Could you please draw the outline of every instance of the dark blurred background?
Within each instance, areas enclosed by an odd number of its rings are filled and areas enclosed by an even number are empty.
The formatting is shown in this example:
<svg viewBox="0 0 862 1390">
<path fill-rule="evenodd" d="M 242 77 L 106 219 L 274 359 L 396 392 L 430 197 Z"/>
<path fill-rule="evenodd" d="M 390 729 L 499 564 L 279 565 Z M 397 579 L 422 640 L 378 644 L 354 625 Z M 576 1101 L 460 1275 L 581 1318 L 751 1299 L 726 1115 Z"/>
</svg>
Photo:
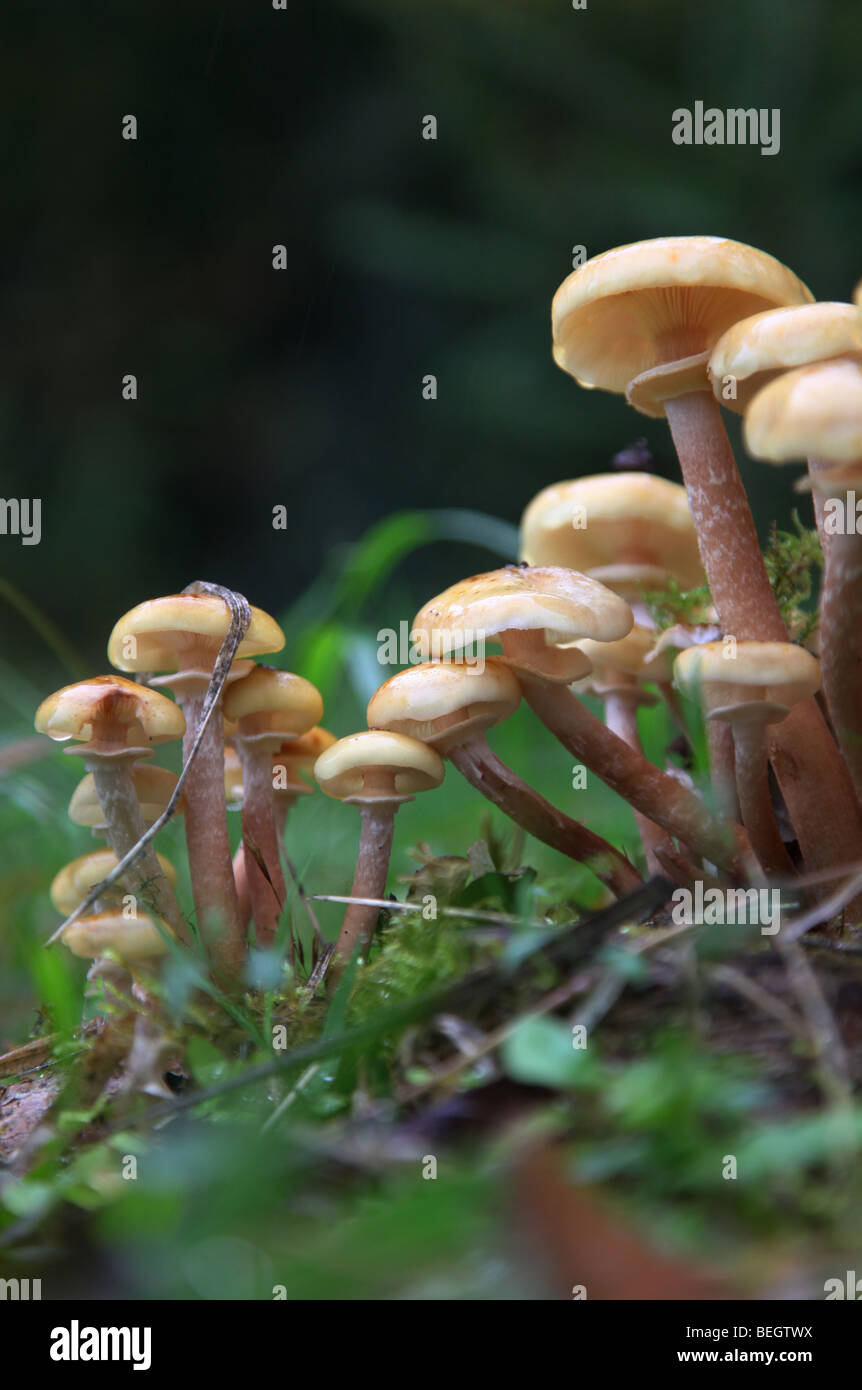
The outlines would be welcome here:
<svg viewBox="0 0 862 1390">
<path fill-rule="evenodd" d="M 551 364 L 548 304 L 579 243 L 591 254 L 630 240 L 670 233 L 717 233 L 751 242 L 787 261 L 821 298 L 848 298 L 862 271 L 862 92 L 858 78 L 862 23 L 859 0 L 734 0 L 712 7 L 659 0 L 591 0 L 583 12 L 560 0 L 290 0 L 285 12 L 262 0 L 151 0 L 144 6 L 9 1 L 4 10 L 0 89 L 3 171 L 0 439 L 3 496 L 43 498 L 41 545 L 0 537 L 4 589 L 0 610 L 6 652 L 36 649 L 33 627 L 8 605 L 22 594 L 52 618 L 97 668 L 110 624 L 129 605 L 202 577 L 229 583 L 278 614 L 315 579 L 324 557 L 397 508 L 478 508 L 515 522 L 534 491 L 555 479 L 606 468 L 613 452 L 647 435 L 661 472 L 675 476 L 664 425 L 635 416 L 619 398 L 582 392 Z M 677 147 L 670 139 L 674 107 L 706 105 L 781 107 L 781 153 L 768 158 L 752 147 Z M 787 476 L 744 462 L 760 522 L 789 516 Z M 411 559 L 417 587 L 446 584 L 481 556 L 424 550 Z M 139 400 L 122 401 L 123 374 L 137 375 Z M 289 530 L 272 530 L 272 507 L 287 506 Z M 437 375 L 439 399 L 422 400 L 424 374 Z M 438 140 L 421 139 L 423 115 L 437 116 Z M 122 139 L 122 118 L 137 117 L 138 140 Z M 287 246 L 287 269 L 272 269 L 273 245 Z"/>
</svg>

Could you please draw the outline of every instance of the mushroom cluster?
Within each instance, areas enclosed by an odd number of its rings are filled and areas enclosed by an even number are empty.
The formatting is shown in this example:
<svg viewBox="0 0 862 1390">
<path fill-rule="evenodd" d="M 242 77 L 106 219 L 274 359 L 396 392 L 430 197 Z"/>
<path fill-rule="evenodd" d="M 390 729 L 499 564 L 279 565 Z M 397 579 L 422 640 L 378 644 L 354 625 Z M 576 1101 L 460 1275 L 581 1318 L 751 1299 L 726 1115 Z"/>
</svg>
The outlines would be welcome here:
<svg viewBox="0 0 862 1390">
<path fill-rule="evenodd" d="M 284 647 L 284 635 L 272 617 L 207 584 L 140 604 L 118 621 L 107 651 L 117 672 L 61 689 L 40 705 L 35 726 L 82 758 L 87 772 L 68 808 L 73 820 L 105 838 L 108 847 L 63 868 L 52 888 L 66 944 L 78 954 L 139 965 L 198 938 L 219 981 L 240 979 L 250 943 L 290 948 L 281 842 L 290 809 L 312 792 L 311 773 L 324 793 L 359 808 L 361 829 L 353 886 L 333 954 L 333 975 L 370 944 L 387 883 L 395 812 L 418 793 L 441 785 L 445 761 L 527 833 L 590 869 L 609 892 L 621 897 L 640 885 L 642 868 L 683 884 L 704 873 L 757 884 L 844 869 L 862 859 L 862 532 L 857 530 L 856 486 L 862 487 L 862 321 L 857 304 L 819 303 L 788 268 L 754 248 L 716 237 L 672 237 L 623 246 L 584 263 L 561 284 L 552 305 L 553 359 L 582 386 L 623 394 L 636 411 L 668 422 L 682 483 L 632 471 L 593 475 L 544 487 L 523 512 L 520 563 L 459 580 L 419 609 L 410 635 L 418 661 L 386 679 L 367 704 L 367 729 L 339 738 L 320 727 L 324 701 L 309 680 L 253 660 Z M 812 491 L 825 564 L 816 656 L 788 630 L 764 558 L 719 405 L 743 415 L 747 450 L 770 463 L 806 462 L 799 489 Z M 641 846 L 611 844 L 564 807 L 553 804 L 493 752 L 486 735 L 514 715 L 523 700 L 573 759 L 629 804 Z M 698 789 L 684 768 L 646 757 L 638 712 L 662 700 L 685 735 L 682 695 L 700 703 L 708 735 L 711 787 Z M 151 836 L 177 810 L 184 815 L 194 907 L 193 927 L 178 905 L 170 866 L 152 849 Z M 146 762 L 155 744 L 183 738 L 182 778 Z M 242 842 L 232 859 L 226 813 L 241 809 Z M 679 609 L 669 626 L 657 622 L 657 599 Z"/>
</svg>

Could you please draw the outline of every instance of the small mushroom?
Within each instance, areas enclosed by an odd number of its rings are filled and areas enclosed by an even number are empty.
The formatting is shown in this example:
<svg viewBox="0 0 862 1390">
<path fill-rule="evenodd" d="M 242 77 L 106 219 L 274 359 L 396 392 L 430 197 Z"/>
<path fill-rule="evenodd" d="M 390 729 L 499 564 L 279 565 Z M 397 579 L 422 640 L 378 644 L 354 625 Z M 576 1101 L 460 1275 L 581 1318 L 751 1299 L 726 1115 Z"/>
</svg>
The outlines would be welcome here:
<svg viewBox="0 0 862 1390">
<path fill-rule="evenodd" d="M 769 785 L 766 728 L 785 719 L 793 705 L 812 696 L 820 687 L 819 661 L 801 646 L 788 643 L 739 642 L 730 647 L 719 641 L 688 648 L 677 657 L 674 667 L 675 681 L 689 696 L 700 699 L 709 720 L 728 721 L 733 731 L 737 791 L 743 820 L 753 848 L 767 876 L 794 876 L 795 870 L 775 821 Z"/>
<path fill-rule="evenodd" d="M 314 775 L 325 794 L 360 807 L 362 829 L 351 898 L 381 900 L 384 896 L 391 852 L 395 813 L 402 803 L 413 799 L 415 793 L 441 785 L 445 770 L 440 754 L 420 741 L 401 734 L 367 730 L 336 741 L 315 762 Z M 336 969 L 343 965 L 357 948 L 366 949 L 380 909 L 357 902 L 348 905 L 335 946 Z"/>
<path fill-rule="evenodd" d="M 109 849 L 102 849 L 77 858 L 63 867 L 54 878 L 49 891 L 52 904 L 63 917 L 71 915 L 86 898 L 94 887 L 105 879 L 116 867 L 119 861 L 115 853 Z M 114 884 L 94 907 L 98 911 L 104 906 L 121 904 L 127 890 L 122 884 Z M 176 881 L 176 872 L 172 864 L 162 855 L 157 855 L 158 866 L 172 888 Z"/>
<path fill-rule="evenodd" d="M 108 951 L 115 953 L 129 968 L 157 962 L 170 949 L 164 937 L 170 936 L 170 929 L 164 922 L 158 923 L 151 915 L 139 913 L 133 918 L 125 917 L 121 909 L 110 908 L 96 914 L 82 917 L 65 929 L 60 939 L 72 953 L 82 958 L 99 959 Z"/>
<path fill-rule="evenodd" d="M 66 754 L 81 756 L 91 776 L 105 824 L 108 842 L 119 859 L 125 856 L 144 834 L 145 826 L 137 798 L 132 768 L 137 760 L 150 756 L 154 744 L 181 737 L 186 725 L 181 709 L 163 695 L 118 676 L 100 676 L 64 687 L 42 702 L 35 717 L 35 729 L 58 741 L 75 740 L 81 745 L 65 749 Z M 175 898 L 162 873 L 151 844 L 127 873 L 129 889 L 164 917 L 183 941 L 188 939 L 187 928 Z"/>
<path fill-rule="evenodd" d="M 142 764 L 133 766 L 131 770 L 134 787 L 144 825 L 148 827 L 156 822 L 167 808 L 178 779 L 174 773 L 157 765 Z M 92 774 L 87 774 L 78 785 L 69 803 L 68 815 L 74 823 L 91 828 L 94 835 L 105 836 L 107 827 L 95 788 L 95 782 Z M 182 814 L 183 802 L 181 797 L 176 814 Z"/>
<path fill-rule="evenodd" d="M 248 839 L 259 849 L 269 880 L 252 855 L 244 848 L 244 870 L 247 878 L 258 943 L 267 947 L 274 940 L 285 896 L 274 807 L 272 755 L 285 741 L 308 733 L 323 713 L 323 701 L 317 689 L 308 681 L 295 674 L 259 664 L 250 674 L 232 684 L 225 693 L 224 706 L 226 717 L 237 725 L 234 738 L 242 766 L 242 814 L 244 839 Z"/>
<path fill-rule="evenodd" d="M 368 726 L 416 737 L 450 759 L 467 781 L 526 831 L 571 858 L 589 865 L 600 879 L 620 897 L 636 888 L 642 881 L 633 865 L 614 847 L 580 823 L 563 814 L 529 786 L 492 752 L 485 737 L 487 730 L 509 718 L 521 703 L 521 689 L 516 675 L 501 662 L 486 657 L 482 670 L 454 662 L 426 663 L 405 669 L 385 682 L 372 697 L 367 710 Z"/>
<path fill-rule="evenodd" d="M 645 590 L 663 588 L 671 576 L 686 590 L 706 583 L 685 487 L 656 476 L 628 472 L 587 476 L 547 487 L 531 500 L 521 519 L 520 555 L 529 565 L 563 567 L 585 573 L 631 601 L 636 621 L 648 627 L 651 623 L 639 595 Z"/>
<path fill-rule="evenodd" d="M 229 631 L 231 616 L 227 604 L 217 596 L 181 594 L 146 601 L 123 616 L 116 624 L 108 642 L 110 663 L 121 670 L 170 672 L 152 683 L 172 688 L 186 716 L 184 756 L 187 760 L 200 726 L 203 703 L 222 642 Z M 238 974 L 245 958 L 245 942 L 234 878 L 227 827 L 224 785 L 224 730 L 221 706 L 209 718 L 200 748 L 184 784 L 187 845 L 198 928 L 210 948 L 216 969 L 227 977 Z M 262 610 L 252 607 L 250 622 L 227 680 L 240 679 L 253 669 L 249 657 L 282 649 L 285 638 L 277 622 Z"/>
<path fill-rule="evenodd" d="M 421 656 L 426 657 L 435 649 L 443 656 L 457 654 L 465 644 L 465 634 L 478 634 L 501 641 L 505 660 L 516 671 L 527 703 L 577 760 L 585 765 L 643 814 L 714 863 L 735 867 L 746 846 L 740 829 L 719 825 L 696 795 L 647 760 L 601 723 L 566 686 L 589 672 L 588 658 L 570 644 L 587 637 L 604 642 L 618 640 L 630 632 L 633 620 L 629 605 L 601 584 L 568 569 L 511 567 L 460 582 L 426 604 L 414 620 L 413 639 Z M 552 643 L 569 643 L 565 649 Z"/>
<path fill-rule="evenodd" d="M 314 788 L 303 774 L 312 775 L 315 762 L 322 752 L 336 742 L 336 736 L 322 727 L 316 726 L 305 734 L 281 744 L 272 757 L 272 782 L 275 807 L 276 828 L 279 838 L 283 838 L 288 814 L 299 798 L 313 793 Z"/>
</svg>

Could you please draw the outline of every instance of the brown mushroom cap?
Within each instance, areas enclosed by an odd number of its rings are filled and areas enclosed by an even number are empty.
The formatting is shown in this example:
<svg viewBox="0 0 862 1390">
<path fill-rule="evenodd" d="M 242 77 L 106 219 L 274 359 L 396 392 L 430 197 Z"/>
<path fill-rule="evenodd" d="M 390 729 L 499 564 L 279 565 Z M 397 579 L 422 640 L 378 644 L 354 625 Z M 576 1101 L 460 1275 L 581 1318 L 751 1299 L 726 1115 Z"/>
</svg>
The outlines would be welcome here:
<svg viewBox="0 0 862 1390">
<path fill-rule="evenodd" d="M 426 663 L 408 668 L 387 680 L 372 696 L 367 711 L 368 727 L 401 733 L 420 740 L 444 753 L 454 746 L 468 741 L 511 716 L 521 702 L 521 690 L 516 675 L 502 662 L 487 658 L 483 668 L 454 663 Z"/>
<path fill-rule="evenodd" d="M 224 697 L 224 711 L 227 718 L 237 723 L 236 740 L 248 743 L 269 743 L 274 750 L 281 742 L 308 733 L 324 713 L 321 694 L 312 683 L 292 673 L 259 664 L 249 674 L 226 689 Z"/>
<path fill-rule="evenodd" d="M 814 296 L 786 266 L 757 249 L 722 237 L 662 237 L 620 247 L 593 258 L 571 274 L 558 289 L 552 305 L 554 360 L 583 386 L 628 394 L 629 401 L 645 415 L 664 415 L 663 399 L 707 386 L 705 356 L 729 327 L 740 319 L 780 305 L 810 302 Z"/>
<path fill-rule="evenodd" d="M 214 596 L 178 594 L 143 602 L 128 612 L 115 624 L 108 642 L 108 658 L 118 670 L 209 673 L 230 625 L 231 614 L 224 601 Z M 258 608 L 251 607 L 251 621 L 236 654 L 239 659 L 281 650 L 286 640 L 282 630 L 272 617 Z M 246 668 L 240 668 L 238 675 L 246 674 Z"/>
<path fill-rule="evenodd" d="M 602 643 L 587 639 L 580 642 L 576 645 L 590 660 L 593 670 L 586 682 L 599 694 L 617 689 L 619 683 L 614 680 L 615 672 L 630 677 L 643 684 L 670 680 L 672 673 L 672 661 L 665 657 L 656 659 L 650 664 L 656 645 L 655 631 L 636 625 L 627 636 L 615 642 Z"/>
<path fill-rule="evenodd" d="M 584 572 L 611 587 L 624 576 L 614 572 L 617 566 L 648 568 L 646 580 L 658 589 L 670 573 L 687 589 L 706 582 L 685 487 L 662 478 L 644 474 L 627 472 L 593 475 L 549 486 L 532 499 L 521 520 L 521 557 L 530 565 L 563 567 Z M 643 584 L 643 572 L 634 577 Z"/>
<path fill-rule="evenodd" d="M 812 457 L 832 463 L 834 467 L 819 471 L 811 481 L 818 488 L 842 481 L 850 486 L 862 481 L 862 364 L 854 360 L 838 359 L 796 369 L 779 376 L 755 396 L 746 415 L 744 431 L 747 449 L 756 457 L 775 463 L 784 463 Z"/>
<path fill-rule="evenodd" d="M 101 882 L 116 868 L 119 859 L 111 850 L 103 849 L 75 859 L 63 867 L 54 878 L 49 890 L 51 901 L 56 910 L 65 917 L 73 913 L 95 886 Z M 172 886 L 176 881 L 176 872 L 172 864 L 163 856 L 158 855 L 159 866 Z M 116 896 L 121 896 L 130 891 L 118 882 L 110 891 Z"/>
<path fill-rule="evenodd" d="M 99 913 L 83 917 L 65 929 L 60 939 L 76 956 L 88 959 L 97 959 L 109 950 L 117 954 L 126 964 L 133 965 L 156 959 L 166 954 L 169 948 L 165 937 L 171 938 L 173 934 L 167 924 L 141 912 L 133 919 L 124 918 L 121 910 L 111 909 Z"/>
<path fill-rule="evenodd" d="M 803 647 L 791 643 L 739 641 L 732 648 L 719 641 L 691 647 L 680 653 L 674 664 L 674 681 L 691 698 L 700 699 L 712 719 L 722 718 L 743 723 L 774 723 L 783 719 L 793 705 L 813 695 L 820 687 L 820 665 L 817 659 Z"/>
<path fill-rule="evenodd" d="M 106 756 L 128 754 L 133 748 L 145 752 L 150 745 L 181 737 L 185 731 L 185 717 L 177 705 L 159 693 L 119 676 L 99 676 L 64 687 L 43 701 L 35 715 L 36 730 L 58 741 L 74 739 L 88 744 L 87 753 Z"/>
<path fill-rule="evenodd" d="M 711 353 L 708 371 L 716 398 L 731 411 L 744 414 L 756 394 L 781 372 L 837 357 L 862 355 L 862 322 L 855 305 L 837 302 L 819 302 L 775 309 L 752 316 L 733 325 L 720 339 Z M 736 399 L 724 399 L 723 382 L 728 376 L 736 379 Z"/>
<path fill-rule="evenodd" d="M 409 799 L 417 792 L 438 786 L 443 780 L 445 767 L 438 753 L 424 743 L 401 734 L 372 730 L 358 733 L 338 740 L 320 755 L 314 766 L 314 776 L 326 795 L 351 803 L 392 801 L 396 802 Z"/>
<path fill-rule="evenodd" d="M 568 568 L 510 566 L 461 581 L 427 603 L 416 616 L 411 636 L 422 659 L 445 659 L 466 650 L 470 645 L 513 631 L 535 634 L 544 644 L 534 655 L 534 664 L 497 657 L 517 670 L 536 671 L 547 679 L 568 683 L 587 674 L 589 667 L 581 652 L 554 644 L 570 644 L 586 636 L 607 642 L 625 636 L 634 623 L 630 605 L 600 583 Z"/>
<path fill-rule="evenodd" d="M 162 815 L 169 802 L 178 779 L 174 773 L 160 766 L 143 763 L 132 768 L 133 783 L 145 825 L 151 825 Z M 106 822 L 96 793 L 94 776 L 89 772 L 78 785 L 68 805 L 68 815 L 74 823 L 98 830 L 106 830 Z M 183 802 L 181 796 L 177 809 L 177 814 L 183 814 Z"/>
</svg>

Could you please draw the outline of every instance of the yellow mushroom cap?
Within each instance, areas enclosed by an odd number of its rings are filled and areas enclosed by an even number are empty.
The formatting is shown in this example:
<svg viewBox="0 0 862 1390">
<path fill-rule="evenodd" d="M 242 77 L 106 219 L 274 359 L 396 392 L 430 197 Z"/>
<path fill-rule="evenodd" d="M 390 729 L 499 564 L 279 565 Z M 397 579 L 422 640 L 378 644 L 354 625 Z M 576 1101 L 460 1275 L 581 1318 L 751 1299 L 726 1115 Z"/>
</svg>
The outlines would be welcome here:
<svg viewBox="0 0 862 1390">
<path fill-rule="evenodd" d="M 90 743 L 95 751 L 102 747 L 144 747 L 182 736 L 185 731 L 185 719 L 181 709 L 169 699 L 157 692 L 119 676 L 99 676 L 64 687 L 43 701 L 35 715 L 36 730 L 58 741 L 73 739 Z"/>
<path fill-rule="evenodd" d="M 110 949 L 129 965 L 155 959 L 167 953 L 169 946 L 163 936 L 172 937 L 170 929 L 165 923 L 146 914 L 139 913 L 135 918 L 125 918 L 121 909 L 112 909 L 79 919 L 65 930 L 60 938 L 65 946 L 77 956 L 88 959 L 97 959 Z"/>
<path fill-rule="evenodd" d="M 443 780 L 445 769 L 442 759 L 436 751 L 420 741 L 398 733 L 371 730 L 358 733 L 338 740 L 320 755 L 314 766 L 314 775 L 325 794 L 349 802 L 405 800 L 418 792 L 438 786 Z"/>
<path fill-rule="evenodd" d="M 619 247 L 591 259 L 567 277 L 554 296 L 552 316 L 554 360 L 583 386 L 625 394 L 641 375 L 658 370 L 658 380 L 629 392 L 629 400 L 643 413 L 659 416 L 664 413 L 662 399 L 707 385 L 705 356 L 724 332 L 737 320 L 780 305 L 810 302 L 814 297 L 793 273 L 774 258 L 750 246 L 718 237 L 662 237 Z"/>
<path fill-rule="evenodd" d="M 600 684 L 608 686 L 610 674 L 616 672 L 648 683 L 671 680 L 672 662 L 658 660 L 650 667 L 649 660 L 656 647 L 656 632 L 636 625 L 627 636 L 617 641 L 604 643 L 587 639 L 575 644 L 589 659 Z"/>
<path fill-rule="evenodd" d="M 725 718 L 742 722 L 777 722 L 785 716 L 793 705 L 815 694 L 820 686 L 820 665 L 816 657 L 802 647 L 793 643 L 742 641 L 729 645 L 722 640 L 689 647 L 678 655 L 674 664 L 674 682 L 688 696 L 701 700 L 711 718 Z"/>
<path fill-rule="evenodd" d="M 314 790 L 302 776 L 303 772 L 312 773 L 314 765 L 319 755 L 336 742 L 336 736 L 324 728 L 317 726 L 294 739 L 284 742 L 273 754 L 273 791 L 276 798 L 286 794 L 291 797 L 296 793 L 307 794 Z M 278 782 L 275 776 L 280 773 Z"/>
<path fill-rule="evenodd" d="M 134 787 L 145 825 L 153 824 L 165 810 L 178 780 L 174 773 L 159 766 L 143 763 L 131 768 Z M 96 792 L 93 774 L 87 774 L 76 787 L 68 807 L 68 815 L 74 823 L 96 829 L 105 828 L 106 824 Z M 183 802 L 181 796 L 176 814 L 182 814 Z"/>
<path fill-rule="evenodd" d="M 260 665 L 224 693 L 224 711 L 227 718 L 237 723 L 236 739 L 248 741 L 271 740 L 274 748 L 281 741 L 307 733 L 323 715 L 323 702 L 320 693 L 312 683 L 297 674 Z"/>
<path fill-rule="evenodd" d="M 532 499 L 521 520 L 521 556 L 530 565 L 563 567 L 586 572 L 606 583 L 613 577 L 606 568 L 626 563 L 654 567 L 658 580 L 670 572 L 687 588 L 704 583 L 704 573 L 685 487 L 665 479 L 641 473 L 624 472 L 589 476 L 549 486 Z"/>
<path fill-rule="evenodd" d="M 178 594 L 143 602 L 128 612 L 115 624 L 108 642 L 108 656 L 112 665 L 123 671 L 158 671 L 211 670 L 217 652 L 229 629 L 231 614 L 225 602 L 215 596 Z M 283 631 L 272 617 L 256 607 L 251 607 L 251 621 L 237 652 L 237 657 L 244 658 L 281 650 L 285 642 Z"/>
<path fill-rule="evenodd" d="M 862 362 L 838 359 L 793 370 L 778 377 L 755 396 L 746 415 L 744 432 L 747 449 L 755 456 L 778 464 L 813 457 L 831 463 L 836 467 L 817 473 L 814 486 L 826 485 L 846 475 L 848 485 L 862 479 Z"/>
<path fill-rule="evenodd" d="M 101 882 L 117 867 L 118 858 L 110 849 L 102 849 L 73 860 L 61 869 L 53 880 L 49 891 L 52 904 L 63 916 L 68 916 L 80 905 L 95 886 Z M 176 881 L 176 872 L 172 864 L 163 856 L 157 855 L 159 864 L 168 881 L 173 885 Z M 121 897 L 127 891 L 119 881 L 110 891 Z"/>
<path fill-rule="evenodd" d="M 862 322 L 855 305 L 837 302 L 819 302 L 769 310 L 738 322 L 724 334 L 713 349 L 708 370 L 717 399 L 730 410 L 740 414 L 745 413 L 754 396 L 781 372 L 837 357 L 862 355 Z M 725 399 L 723 384 L 727 376 L 735 379 L 735 398 Z"/>
<path fill-rule="evenodd" d="M 521 688 L 515 675 L 504 663 L 487 658 L 483 667 L 454 663 L 426 663 L 408 668 L 387 680 L 373 695 L 366 710 L 369 727 L 409 735 L 443 752 L 478 735 L 509 717 L 521 702 Z"/>
<path fill-rule="evenodd" d="M 516 670 L 537 671 L 552 680 L 570 681 L 586 674 L 589 668 L 585 657 L 575 650 L 565 651 L 559 646 L 586 637 L 610 641 L 624 636 L 633 626 L 633 615 L 627 603 L 601 584 L 578 572 L 563 568 L 510 566 L 460 581 L 425 605 L 416 617 L 411 637 L 422 659 L 443 659 L 506 632 L 524 632 L 541 638 L 545 649 L 531 652 L 533 664 L 502 658 Z"/>
</svg>

